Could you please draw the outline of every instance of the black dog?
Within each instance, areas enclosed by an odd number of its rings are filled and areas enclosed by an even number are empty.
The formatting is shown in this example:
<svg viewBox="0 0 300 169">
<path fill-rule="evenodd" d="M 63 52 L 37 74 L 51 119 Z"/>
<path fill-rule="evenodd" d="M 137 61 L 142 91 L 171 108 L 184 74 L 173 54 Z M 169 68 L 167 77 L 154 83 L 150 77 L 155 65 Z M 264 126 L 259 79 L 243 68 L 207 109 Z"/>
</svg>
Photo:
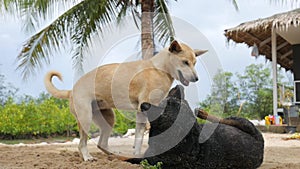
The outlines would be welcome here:
<svg viewBox="0 0 300 169">
<path fill-rule="evenodd" d="M 134 158 L 126 160 L 132 163 L 139 163 L 146 158 L 152 166 L 158 162 L 163 162 L 162 168 L 176 168 L 180 169 L 184 168 L 195 169 L 193 168 L 218 169 L 224 168 L 247 169 L 258 168 L 262 164 L 264 149 L 264 141 L 261 134 L 252 123 L 245 119 L 236 117 L 232 117 L 224 119 L 218 119 L 205 113 L 204 111 L 196 110 L 196 115 L 202 118 L 207 119 L 213 122 L 200 125 L 197 123 L 195 115 L 184 98 L 183 86 L 177 86 L 169 92 L 168 97 L 161 102 L 159 106 L 155 106 L 145 102 L 141 106 L 142 112 L 147 113 L 151 126 L 149 137 L 149 147 L 145 153 L 144 158 Z"/>
</svg>

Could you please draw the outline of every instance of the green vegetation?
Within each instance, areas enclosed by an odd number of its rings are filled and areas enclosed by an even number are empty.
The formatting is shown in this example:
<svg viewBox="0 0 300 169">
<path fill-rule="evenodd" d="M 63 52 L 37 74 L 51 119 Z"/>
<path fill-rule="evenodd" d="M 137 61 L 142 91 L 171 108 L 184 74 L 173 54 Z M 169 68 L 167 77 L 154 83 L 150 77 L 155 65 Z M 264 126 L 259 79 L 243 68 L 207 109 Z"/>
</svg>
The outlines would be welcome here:
<svg viewBox="0 0 300 169">
<path fill-rule="evenodd" d="M 126 112 L 115 109 L 114 111 L 115 113 L 115 125 L 113 129 L 113 133 L 116 134 L 124 134 L 128 131 L 127 130 L 131 128 L 135 128 L 135 112 Z"/>
<path fill-rule="evenodd" d="M 39 137 L 62 136 L 70 136 L 74 134 L 78 135 L 78 131 L 77 122 L 69 110 L 68 100 L 57 99 L 52 97 L 48 94 L 43 93 L 37 98 L 26 96 L 21 97 L 17 95 L 17 89 L 5 82 L 4 76 L 0 75 L 0 104 L 0 139 L 15 139 Z M 244 74 L 236 74 L 235 77 L 233 73 L 220 71 L 213 79 L 212 91 L 205 100 L 200 103 L 200 107 L 208 112 L 222 116 L 226 116 L 235 115 L 250 118 L 260 119 L 269 114 L 272 114 L 272 86 L 270 74 L 270 69 L 261 64 L 259 65 L 249 65 L 245 70 Z M 113 131 L 113 135 L 120 135 L 125 134 L 128 128 L 135 128 L 135 112 L 126 112 L 115 110 L 115 125 Z M 289 86 L 288 82 L 282 82 L 283 77 L 282 72 L 279 81 L 282 85 Z M 98 131 L 98 127 L 92 126 L 91 131 L 93 133 Z"/>
<path fill-rule="evenodd" d="M 142 161 L 140 162 L 142 163 L 140 163 L 144 169 L 161 169 L 163 164 L 162 162 L 159 162 L 155 165 L 154 166 L 149 164 L 147 160 L 146 159 Z"/>
<path fill-rule="evenodd" d="M 54 136 L 56 137 L 50 137 L 46 138 L 40 137 L 36 139 L 35 138 L 29 139 L 12 139 L 14 140 L 1 139 L 0 142 L 1 143 L 10 145 L 22 143 L 25 144 L 36 144 L 45 142 L 48 143 L 64 143 L 68 141 L 72 141 L 75 137 L 58 136 Z"/>
<path fill-rule="evenodd" d="M 76 121 L 74 117 L 70 112 L 68 102 L 67 100 L 57 99 L 49 96 L 49 95 L 42 94 L 38 99 L 27 97 L 21 103 L 17 103 L 12 99 L 10 97 L 4 105 L 0 107 L 0 138 L 10 139 L 23 138 L 31 138 L 34 136 L 44 137 L 48 137 L 52 135 L 60 135 L 71 136 L 72 133 L 78 133 L 78 129 Z M 116 121 L 113 132 L 116 135 L 120 135 L 125 133 L 130 128 L 135 128 L 135 113 L 125 112 L 115 110 L 116 117 Z M 91 128 L 91 132 L 95 132 L 99 130 L 94 124 Z"/>
<path fill-rule="evenodd" d="M 90 50 L 95 39 L 102 43 L 105 34 L 114 29 L 107 29 L 107 26 L 123 26 L 124 20 L 126 20 L 126 16 L 132 16 L 135 21 L 131 23 L 137 26 L 141 31 L 141 48 L 143 58 L 153 57 L 154 47 L 154 39 L 162 45 L 163 45 L 174 39 L 175 34 L 169 10 L 169 2 L 165 0 L 131 1 L 109 0 L 97 1 L 93 0 L 79 1 L 30 1 L 0 0 L 0 11 L 6 12 L 18 17 L 23 24 L 25 31 L 32 35 L 24 44 L 17 58 L 19 62 L 18 67 L 24 78 L 37 73 L 37 71 L 42 65 L 50 63 L 51 56 L 56 56 L 56 51 L 67 51 L 72 48 L 72 58 L 74 66 L 79 71 L 83 69 L 83 63 L 86 58 L 85 52 Z M 57 16 L 57 11 L 64 12 Z M 47 25 L 44 24 L 50 21 L 53 21 Z M 145 50 L 149 53 L 147 57 Z"/>
<path fill-rule="evenodd" d="M 36 75 L 39 69 L 45 64 L 49 64 L 52 56 L 55 57 L 57 51 L 68 51 L 71 49 L 73 57 L 72 58 L 74 66 L 79 70 L 83 69 L 83 63 L 86 58 L 85 51 L 90 51 L 95 38 L 100 42 L 105 42 L 105 34 L 114 29 L 107 29 L 107 26 L 111 27 L 116 26 L 123 26 L 127 16 L 132 16 L 134 21 L 132 24 L 136 25 L 141 32 L 141 38 L 140 42 L 141 46 L 142 58 L 146 59 L 153 56 L 156 46 L 167 44 L 174 39 L 175 35 L 172 19 L 169 8 L 171 2 L 167 0 L 151 0 L 143 1 L 121 0 L 107 0 L 97 1 L 93 0 L 79 1 L 41 1 L 32 0 L 28 1 L 12 0 L 0 0 L 0 10 L 1 14 L 9 14 L 18 18 L 23 25 L 23 29 L 32 36 L 23 44 L 22 49 L 17 58 L 18 62 L 18 68 L 25 79 L 32 75 Z M 237 0 L 230 0 L 234 6 L 237 11 L 238 9 Z M 58 17 L 57 11 L 61 11 Z M 49 21 L 52 21 L 46 26 Z"/>
<path fill-rule="evenodd" d="M 40 137 L 44 138 L 48 138 L 52 136 L 64 136 L 71 137 L 73 134 L 78 135 L 78 128 L 76 120 L 72 114 L 70 113 L 68 100 L 58 99 L 52 97 L 48 94 L 42 93 L 36 98 L 27 95 L 23 96 L 18 96 L 17 89 L 9 83 L 6 82 L 4 75 L 0 75 L 0 139 L 24 139 Z M 115 110 L 115 125 L 113 131 L 113 135 L 120 135 L 125 134 L 128 128 L 135 128 L 135 112 L 126 112 Z M 90 131 L 92 134 L 100 130 L 94 125 L 92 125 Z"/>
<path fill-rule="evenodd" d="M 211 91 L 211 93 L 207 96 L 205 100 L 200 103 L 200 107 L 205 110 L 212 114 L 225 117 L 232 115 L 255 119 L 263 119 L 267 115 L 272 114 L 273 95 L 272 94 L 273 88 L 272 84 L 271 71 L 270 67 L 262 64 L 251 64 L 245 68 L 245 70 L 243 74 L 236 73 L 235 76 L 233 73 L 229 72 L 220 71 L 214 76 Z M 278 72 L 279 74 L 278 83 L 288 88 L 288 87 L 292 86 L 291 82 L 284 82 L 284 73 L 279 70 Z"/>
<path fill-rule="evenodd" d="M 0 133 L 2 137 L 14 139 L 15 138 L 30 138 L 33 136 L 39 136 L 46 137 L 55 134 L 63 135 L 62 134 L 70 135 L 70 133 L 78 131 L 76 121 L 72 114 L 69 111 L 69 107 L 67 101 L 63 100 L 56 99 L 52 97 L 48 97 L 43 100 L 37 99 L 29 99 L 25 102 L 17 103 L 11 98 L 0 108 Z"/>
<path fill-rule="evenodd" d="M 11 83 L 7 83 L 4 75 L 0 74 L 0 105 L 3 105 L 9 98 L 10 97 L 14 97 L 16 94 L 18 90 L 18 89 L 15 88 Z"/>
</svg>

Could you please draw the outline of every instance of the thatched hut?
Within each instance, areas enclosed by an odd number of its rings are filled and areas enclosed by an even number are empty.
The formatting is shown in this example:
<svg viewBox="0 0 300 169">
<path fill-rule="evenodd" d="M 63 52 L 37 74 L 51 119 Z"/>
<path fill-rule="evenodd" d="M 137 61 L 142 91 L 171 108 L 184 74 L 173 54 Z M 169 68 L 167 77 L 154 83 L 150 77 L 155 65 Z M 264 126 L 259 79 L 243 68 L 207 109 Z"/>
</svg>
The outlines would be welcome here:
<svg viewBox="0 0 300 169">
<path fill-rule="evenodd" d="M 243 23 L 233 28 L 225 30 L 225 35 L 229 41 L 233 41 L 237 43 L 246 43 L 249 47 L 253 46 L 257 49 L 258 53 L 256 54 L 264 55 L 268 60 L 272 61 L 273 67 L 273 83 L 274 87 L 273 94 L 274 110 L 273 108 L 274 115 L 277 115 L 277 63 L 288 71 L 292 71 L 294 75 L 295 85 L 295 104 L 300 104 L 300 8 L 291 11 L 274 15 L 273 16 Z"/>
</svg>

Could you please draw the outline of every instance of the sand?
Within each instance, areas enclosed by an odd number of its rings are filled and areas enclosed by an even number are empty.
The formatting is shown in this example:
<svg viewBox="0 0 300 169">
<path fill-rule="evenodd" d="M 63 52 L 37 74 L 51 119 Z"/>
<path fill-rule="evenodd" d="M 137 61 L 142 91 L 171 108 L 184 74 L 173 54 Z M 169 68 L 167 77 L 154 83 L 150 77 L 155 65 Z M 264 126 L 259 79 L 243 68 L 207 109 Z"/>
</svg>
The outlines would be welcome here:
<svg viewBox="0 0 300 169">
<path fill-rule="evenodd" d="M 34 168 L 45 169 L 51 168 L 64 169 L 62 168 L 71 169 L 85 169 L 98 168 L 102 169 L 112 168 L 133 169 L 142 168 L 141 166 L 132 164 L 114 159 L 109 158 L 109 157 L 96 148 L 96 141 L 89 141 L 89 148 L 92 155 L 98 160 L 91 162 L 84 162 L 79 155 L 76 140 L 75 142 L 65 143 L 54 143 L 48 144 L 44 143 L 40 144 L 30 144 L 26 145 L 22 144 L 16 145 L 8 145 L 0 144 L 0 169 L 30 169 Z M 265 154 L 264 161 L 260 169 L 300 169 L 300 140 L 283 140 L 283 138 L 287 138 L 291 134 L 282 134 L 264 133 L 265 143 Z M 110 138 L 109 143 L 110 147 L 116 152 L 127 154 L 132 153 L 133 138 Z M 143 149 L 145 150 L 148 146 L 144 145 Z"/>
</svg>

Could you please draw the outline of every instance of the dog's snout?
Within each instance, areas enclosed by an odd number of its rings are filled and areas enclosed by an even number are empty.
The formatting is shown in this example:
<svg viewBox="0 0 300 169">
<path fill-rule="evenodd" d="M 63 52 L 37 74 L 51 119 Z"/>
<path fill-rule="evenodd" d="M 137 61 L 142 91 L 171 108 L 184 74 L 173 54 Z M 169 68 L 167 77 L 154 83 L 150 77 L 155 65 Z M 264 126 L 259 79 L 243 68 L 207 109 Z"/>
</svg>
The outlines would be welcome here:
<svg viewBox="0 0 300 169">
<path fill-rule="evenodd" d="M 197 82 L 199 80 L 197 75 L 196 75 L 190 80 L 193 82 Z"/>
<path fill-rule="evenodd" d="M 197 75 L 195 78 L 195 82 L 199 80 Z"/>
</svg>

